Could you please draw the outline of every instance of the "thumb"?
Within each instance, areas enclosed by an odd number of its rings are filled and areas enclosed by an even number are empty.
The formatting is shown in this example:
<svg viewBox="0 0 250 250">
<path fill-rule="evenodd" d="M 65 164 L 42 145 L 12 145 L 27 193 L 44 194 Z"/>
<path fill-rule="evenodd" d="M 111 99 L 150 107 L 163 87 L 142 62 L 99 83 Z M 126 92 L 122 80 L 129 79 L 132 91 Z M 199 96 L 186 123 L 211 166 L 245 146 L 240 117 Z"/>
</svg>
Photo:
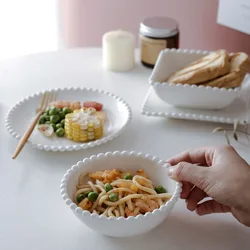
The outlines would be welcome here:
<svg viewBox="0 0 250 250">
<path fill-rule="evenodd" d="M 169 167 L 168 172 L 169 177 L 177 181 L 184 181 L 189 182 L 201 189 L 204 190 L 208 185 L 210 181 L 210 172 L 211 170 L 207 167 L 203 167 L 188 163 L 184 162 L 180 162 L 178 165 Z"/>
</svg>

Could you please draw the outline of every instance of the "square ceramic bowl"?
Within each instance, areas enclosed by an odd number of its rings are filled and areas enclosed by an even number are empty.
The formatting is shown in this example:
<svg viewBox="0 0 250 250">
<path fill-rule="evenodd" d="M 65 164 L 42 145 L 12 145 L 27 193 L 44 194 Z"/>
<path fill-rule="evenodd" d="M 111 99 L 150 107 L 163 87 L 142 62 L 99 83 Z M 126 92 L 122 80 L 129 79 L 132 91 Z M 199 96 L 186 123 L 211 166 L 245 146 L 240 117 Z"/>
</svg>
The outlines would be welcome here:
<svg viewBox="0 0 250 250">
<path fill-rule="evenodd" d="M 188 64 L 210 53 L 209 51 L 173 49 L 167 49 L 162 51 L 159 55 L 155 66 L 151 75 L 149 79 L 150 84 L 160 99 L 173 106 L 182 108 L 215 109 L 221 109 L 226 107 L 232 103 L 240 94 L 240 88 L 231 89 L 212 87 L 206 86 L 208 87 L 194 85 L 182 84 L 175 84 L 166 82 L 166 80 L 171 74 L 184 67 Z"/>
<path fill-rule="evenodd" d="M 86 158 L 70 168 L 64 176 L 61 183 L 61 191 L 62 197 L 65 201 L 65 202 L 78 219 L 90 228 L 102 234 L 115 237 L 129 237 L 145 233 L 153 229 L 166 219 L 180 196 L 181 189 L 181 183 L 173 181 L 168 177 L 167 170 L 168 164 L 156 157 L 139 153 L 123 151 L 123 152 L 116 151 L 112 153 L 110 152 L 103 154 L 103 153 Z M 117 218 L 113 217 L 108 218 L 102 215 L 93 214 L 79 207 L 72 201 L 79 175 L 83 172 L 94 172 L 100 170 L 112 169 L 115 168 L 129 170 L 132 173 L 139 169 L 143 168 L 155 185 L 163 185 L 172 196 L 170 200 L 159 208 L 147 213 L 144 215 L 139 215 L 135 217 L 130 216 L 129 218 L 121 217 Z"/>
</svg>

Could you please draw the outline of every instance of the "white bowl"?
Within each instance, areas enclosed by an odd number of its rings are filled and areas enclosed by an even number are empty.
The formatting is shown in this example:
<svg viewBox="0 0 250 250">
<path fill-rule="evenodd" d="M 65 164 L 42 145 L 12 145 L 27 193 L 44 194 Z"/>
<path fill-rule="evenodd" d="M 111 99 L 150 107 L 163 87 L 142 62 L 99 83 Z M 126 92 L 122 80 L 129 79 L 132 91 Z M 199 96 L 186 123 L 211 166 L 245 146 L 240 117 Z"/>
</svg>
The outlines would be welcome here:
<svg viewBox="0 0 250 250">
<path fill-rule="evenodd" d="M 199 86 L 195 85 L 166 83 L 165 81 L 171 74 L 184 67 L 188 64 L 206 55 L 211 52 L 205 51 L 196 50 L 168 49 L 164 49 L 159 55 L 155 66 L 149 80 L 150 83 L 157 95 L 164 101 L 171 105 L 176 107 L 187 108 L 210 109 L 221 109 L 226 107 L 232 103 L 240 94 L 240 88 L 231 89 L 212 87 L 205 87 L 201 85 Z"/>
<path fill-rule="evenodd" d="M 61 194 L 66 203 L 77 217 L 79 219 L 90 228 L 102 234 L 115 237 L 128 237 L 137 235 L 148 232 L 157 226 L 166 219 L 180 196 L 181 189 L 181 183 L 173 181 L 168 177 L 167 170 L 168 164 L 156 157 L 139 153 L 123 151 L 123 152 L 115 151 L 117 152 L 102 154 L 104 153 L 92 156 L 81 161 L 71 167 L 64 176 L 61 183 Z M 73 201 L 73 195 L 76 190 L 76 186 L 80 173 L 85 172 L 92 172 L 100 170 L 112 169 L 115 168 L 122 168 L 131 171 L 132 173 L 141 168 L 143 168 L 153 182 L 155 184 L 162 185 L 173 195 L 169 201 L 158 209 L 144 215 L 139 215 L 135 217 L 127 217 L 129 218 L 121 217 L 117 218 L 113 217 L 108 218 L 102 215 L 92 214 L 88 211 L 84 210 L 76 205 Z"/>
</svg>

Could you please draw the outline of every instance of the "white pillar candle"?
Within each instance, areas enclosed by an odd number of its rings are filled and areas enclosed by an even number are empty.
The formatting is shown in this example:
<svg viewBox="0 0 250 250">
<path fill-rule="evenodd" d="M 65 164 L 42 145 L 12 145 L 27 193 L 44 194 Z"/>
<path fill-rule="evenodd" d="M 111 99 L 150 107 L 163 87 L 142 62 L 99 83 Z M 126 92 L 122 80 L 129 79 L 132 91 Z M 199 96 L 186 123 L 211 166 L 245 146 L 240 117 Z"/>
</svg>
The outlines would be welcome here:
<svg viewBox="0 0 250 250">
<path fill-rule="evenodd" d="M 111 31 L 104 34 L 102 39 L 103 51 L 103 65 L 105 69 L 113 71 L 127 71 L 132 69 L 135 65 L 135 55 L 134 57 L 135 49 L 135 36 L 129 32 L 121 30 L 116 30 L 118 31 Z"/>
</svg>

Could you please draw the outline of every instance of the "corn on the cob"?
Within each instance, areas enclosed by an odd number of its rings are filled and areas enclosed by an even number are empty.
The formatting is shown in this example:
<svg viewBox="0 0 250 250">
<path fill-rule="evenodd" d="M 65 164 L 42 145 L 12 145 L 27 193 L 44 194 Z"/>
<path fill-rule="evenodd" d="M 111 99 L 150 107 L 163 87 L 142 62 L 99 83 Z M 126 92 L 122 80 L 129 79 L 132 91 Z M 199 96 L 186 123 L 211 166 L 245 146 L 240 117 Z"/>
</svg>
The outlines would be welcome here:
<svg viewBox="0 0 250 250">
<path fill-rule="evenodd" d="M 98 118 L 95 114 L 95 109 L 91 108 L 92 109 L 86 109 L 76 110 L 72 113 L 66 115 L 65 120 L 65 133 L 68 139 L 79 142 L 85 142 L 100 139 L 103 135 L 103 127 L 102 120 Z"/>
</svg>

